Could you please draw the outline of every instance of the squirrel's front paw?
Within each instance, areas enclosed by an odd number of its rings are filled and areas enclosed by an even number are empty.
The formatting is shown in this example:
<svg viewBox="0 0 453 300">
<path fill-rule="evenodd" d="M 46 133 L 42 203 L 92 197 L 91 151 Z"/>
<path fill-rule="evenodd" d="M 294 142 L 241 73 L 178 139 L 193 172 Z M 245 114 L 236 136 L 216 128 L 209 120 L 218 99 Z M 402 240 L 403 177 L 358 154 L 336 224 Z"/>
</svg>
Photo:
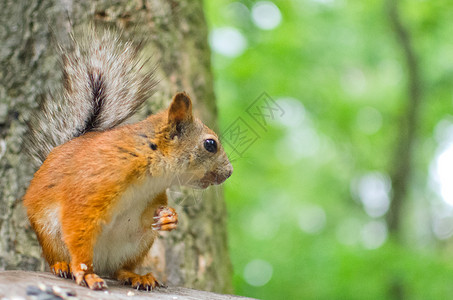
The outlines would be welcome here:
<svg viewBox="0 0 453 300">
<path fill-rule="evenodd" d="M 177 226 L 178 221 L 178 217 L 176 212 L 173 208 L 169 207 L 161 206 L 160 207 L 156 209 L 155 215 L 154 217 L 155 223 L 152 224 L 152 229 L 155 230 L 170 231 L 176 228 Z"/>
<path fill-rule="evenodd" d="M 51 271 L 56 275 L 62 278 L 66 278 L 66 279 L 71 277 L 70 265 L 66 262 L 65 262 L 61 261 L 63 262 L 58 262 L 50 266 Z"/>
</svg>

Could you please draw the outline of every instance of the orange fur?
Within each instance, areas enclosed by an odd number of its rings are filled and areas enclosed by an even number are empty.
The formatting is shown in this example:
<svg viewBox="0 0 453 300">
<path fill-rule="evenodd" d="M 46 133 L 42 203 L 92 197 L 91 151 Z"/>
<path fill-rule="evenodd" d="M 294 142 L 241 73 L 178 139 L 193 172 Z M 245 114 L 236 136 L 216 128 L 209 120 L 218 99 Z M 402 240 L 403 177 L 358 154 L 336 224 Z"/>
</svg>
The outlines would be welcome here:
<svg viewBox="0 0 453 300">
<path fill-rule="evenodd" d="M 177 94 L 169 109 L 152 116 L 141 122 L 101 132 L 89 132 L 53 149 L 33 178 L 24 198 L 24 202 L 30 222 L 36 233 L 43 250 L 44 257 L 57 273 L 61 270 L 66 272 L 70 269 L 78 284 L 85 284 L 94 289 L 101 289 L 106 287 L 102 280 L 94 273 L 98 270 L 113 271 L 113 275 L 122 280 L 127 279 L 137 285 L 144 284 L 143 288 L 159 286 L 153 276 L 137 277 L 131 273 L 147 254 L 156 236 L 156 232 L 152 229 L 156 209 L 167 204 L 165 189 L 175 180 L 188 184 L 199 185 L 203 188 L 210 184 L 217 184 L 229 177 L 232 169 L 222 148 L 216 154 L 206 152 L 201 145 L 205 136 L 217 140 L 215 134 L 198 120 L 192 117 L 191 101 L 186 94 Z M 133 249 L 123 248 L 128 254 L 120 253 L 112 266 L 96 265 L 96 251 L 107 251 L 111 247 L 103 242 L 115 239 L 115 231 L 111 226 L 121 226 L 117 229 L 126 231 L 130 243 L 137 246 Z M 161 220 L 166 224 L 160 230 L 170 230 L 176 227 L 177 219 L 176 213 L 170 218 L 165 214 Z M 126 223 L 131 220 L 125 219 L 124 214 L 136 215 L 132 206 L 136 205 L 138 227 Z"/>
</svg>

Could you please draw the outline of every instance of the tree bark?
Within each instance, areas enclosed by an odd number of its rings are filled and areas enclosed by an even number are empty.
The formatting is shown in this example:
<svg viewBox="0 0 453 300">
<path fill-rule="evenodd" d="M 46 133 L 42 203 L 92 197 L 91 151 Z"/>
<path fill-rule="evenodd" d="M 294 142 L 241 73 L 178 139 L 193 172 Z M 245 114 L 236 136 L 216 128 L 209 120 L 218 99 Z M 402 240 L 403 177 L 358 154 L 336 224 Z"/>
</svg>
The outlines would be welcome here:
<svg viewBox="0 0 453 300">
<path fill-rule="evenodd" d="M 22 149 L 22 137 L 26 130 L 25 124 L 32 110 L 37 108 L 37 101 L 47 89 L 59 88 L 61 73 L 58 69 L 54 37 L 65 40 L 71 28 L 94 22 L 98 26 L 114 27 L 120 29 L 126 37 L 145 41 L 145 48 L 158 63 L 157 72 L 159 83 L 156 93 L 139 115 L 139 119 L 167 105 L 175 92 L 184 90 L 192 96 L 194 103 L 194 113 L 209 126 L 216 128 L 216 110 L 210 66 L 210 54 L 207 42 L 207 30 L 201 1 L 169 1 L 163 0 L 99 1 L 28 1 L 22 0 L 12 1 L 2 0 L 0 14 L 0 39 L 2 43 L 0 50 L 0 237 L 0 269 L 44 270 L 45 265 L 40 253 L 40 248 L 26 218 L 21 199 L 35 170 L 28 163 Z M 201 194 L 188 190 L 183 190 L 183 196 L 174 193 L 170 204 L 176 208 L 180 217 L 179 228 L 156 241 L 141 269 L 145 271 L 153 270 L 157 277 L 169 284 L 220 292 L 231 292 L 231 269 L 226 240 L 226 209 L 220 188 L 212 188 Z"/>
<path fill-rule="evenodd" d="M 240 296 L 227 295 L 179 287 L 170 286 L 164 289 L 158 288 L 152 291 L 152 294 L 146 291 L 138 291 L 124 285 L 117 281 L 106 279 L 106 282 L 109 288 L 107 292 L 98 291 L 94 292 L 84 287 L 75 285 L 74 283 L 65 279 L 59 278 L 49 273 L 45 273 L 28 271 L 18 271 L 0 271 L 0 299 L 71 299 L 96 300 L 119 300 L 142 299 L 165 300 L 171 299 L 186 300 L 191 300 L 195 299 L 202 300 L 249 300 L 253 299 Z M 67 296 L 72 295 L 72 298 Z"/>
<path fill-rule="evenodd" d="M 115 280 L 105 279 L 109 288 L 107 292 L 97 291 L 94 292 L 84 287 L 76 285 L 72 282 L 68 280 L 54 276 L 50 273 L 46 273 L 27 271 L 0 271 L 0 299 L 71 299 L 96 300 L 141 300 L 145 299 L 162 300 L 174 299 L 183 300 L 251 300 L 254 298 L 246 298 L 241 296 L 225 295 L 209 292 L 179 287 L 170 286 L 165 289 L 158 288 L 153 290 L 151 295 L 146 291 L 138 291 L 126 286 Z"/>
</svg>

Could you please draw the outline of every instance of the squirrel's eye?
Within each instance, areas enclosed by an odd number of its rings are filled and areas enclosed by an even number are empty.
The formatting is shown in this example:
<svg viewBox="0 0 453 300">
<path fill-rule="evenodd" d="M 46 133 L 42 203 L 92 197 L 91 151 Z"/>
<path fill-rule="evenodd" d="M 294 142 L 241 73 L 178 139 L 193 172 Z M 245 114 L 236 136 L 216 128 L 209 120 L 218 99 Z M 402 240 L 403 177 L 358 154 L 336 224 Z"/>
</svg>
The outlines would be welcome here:
<svg viewBox="0 0 453 300">
<path fill-rule="evenodd" d="M 204 142 L 204 148 L 208 151 L 212 153 L 216 153 L 217 151 L 217 144 L 215 140 L 211 139 L 206 139 Z"/>
</svg>

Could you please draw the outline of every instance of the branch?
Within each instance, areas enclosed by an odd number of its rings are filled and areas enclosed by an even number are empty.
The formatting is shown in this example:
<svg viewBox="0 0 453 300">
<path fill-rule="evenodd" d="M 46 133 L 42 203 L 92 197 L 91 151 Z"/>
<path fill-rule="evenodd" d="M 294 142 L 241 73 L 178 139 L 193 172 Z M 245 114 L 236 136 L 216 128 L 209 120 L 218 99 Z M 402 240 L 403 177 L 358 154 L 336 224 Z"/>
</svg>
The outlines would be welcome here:
<svg viewBox="0 0 453 300">
<path fill-rule="evenodd" d="M 192 299 L 211 300 L 240 300 L 253 299 L 237 296 L 220 294 L 204 291 L 195 290 L 181 287 L 176 287 L 160 288 L 149 292 L 137 290 L 113 280 L 106 280 L 109 287 L 106 291 L 94 291 L 78 285 L 72 280 L 63 279 L 55 276 L 50 273 L 23 271 L 0 271 L 0 298 L 17 299 L 26 299 L 33 295 L 38 299 L 89 299 L 108 300 L 151 299 L 158 300 L 173 299 L 188 300 Z"/>
<path fill-rule="evenodd" d="M 422 97 L 422 93 L 421 89 L 422 83 L 419 64 L 413 46 L 409 30 L 402 24 L 401 17 L 399 13 L 399 0 L 387 0 L 386 3 L 390 24 L 394 32 L 398 45 L 401 49 L 408 74 L 406 108 L 402 114 L 398 131 L 397 143 L 394 154 L 392 169 L 390 173 L 392 184 L 393 195 L 387 219 L 389 232 L 397 234 L 400 230 L 401 224 L 401 211 L 404 200 L 407 195 L 407 191 L 411 173 L 412 166 L 413 146 L 416 135 L 416 127 L 419 120 L 419 110 Z"/>
</svg>

